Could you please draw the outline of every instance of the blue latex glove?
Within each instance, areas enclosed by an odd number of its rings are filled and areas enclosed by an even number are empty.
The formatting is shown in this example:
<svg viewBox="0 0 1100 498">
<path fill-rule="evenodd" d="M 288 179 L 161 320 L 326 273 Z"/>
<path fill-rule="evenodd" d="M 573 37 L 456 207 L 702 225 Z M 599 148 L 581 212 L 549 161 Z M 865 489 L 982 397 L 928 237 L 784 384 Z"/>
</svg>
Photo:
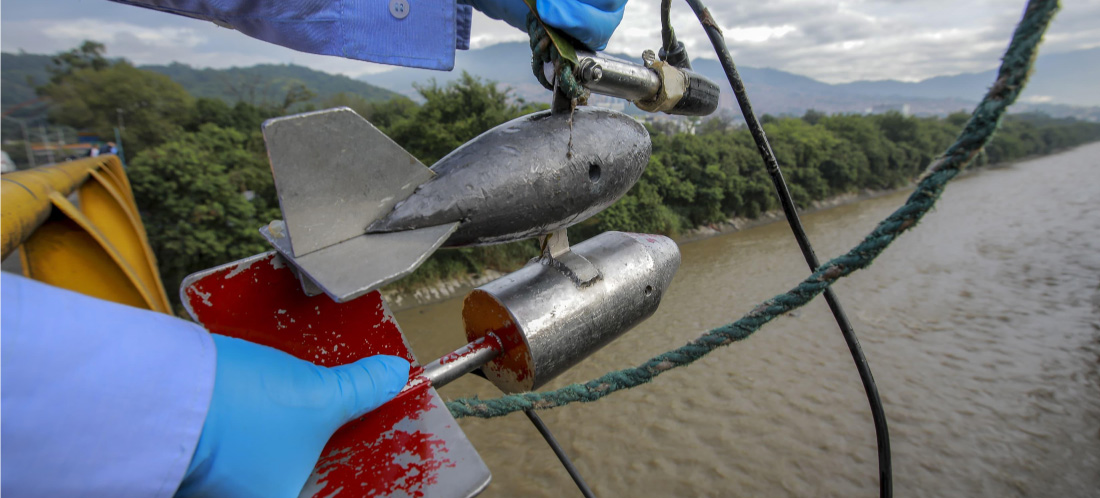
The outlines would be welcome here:
<svg viewBox="0 0 1100 498">
<path fill-rule="evenodd" d="M 215 381 L 212 399 L 198 445 L 176 497 L 208 496 L 213 497 L 296 497 L 308 478 L 330 436 L 343 424 L 376 408 L 394 397 L 407 382 L 410 364 L 402 358 L 382 355 L 366 358 L 351 364 L 332 368 L 320 367 L 275 349 L 235 338 L 213 335 L 217 353 Z"/>
<path fill-rule="evenodd" d="M 612 34 L 623 18 L 626 0 L 539 0 L 536 5 L 540 17 L 546 24 L 560 29 L 594 50 L 603 50 Z M 526 32 L 526 17 L 530 10 L 522 0 L 462 0 L 462 2 L 471 5 L 492 18 L 504 21 Z"/>
</svg>

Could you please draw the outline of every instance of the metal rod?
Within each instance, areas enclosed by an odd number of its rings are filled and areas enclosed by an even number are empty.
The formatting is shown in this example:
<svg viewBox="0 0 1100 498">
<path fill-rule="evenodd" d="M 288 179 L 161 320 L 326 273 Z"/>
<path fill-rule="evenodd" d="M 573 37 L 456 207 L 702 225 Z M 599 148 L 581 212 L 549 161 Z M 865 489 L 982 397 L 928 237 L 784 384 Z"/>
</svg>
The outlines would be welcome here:
<svg viewBox="0 0 1100 498">
<path fill-rule="evenodd" d="M 21 127 L 24 140 L 24 143 L 27 156 L 30 163 L 30 168 L 32 169 L 37 167 L 36 163 L 36 159 L 34 153 L 29 137 L 26 126 L 24 121 L 20 120 L 19 122 Z"/>
<path fill-rule="evenodd" d="M 61 153 L 61 160 L 67 160 L 68 158 L 66 154 L 65 145 L 65 139 L 63 129 L 59 128 L 55 130 L 58 136 L 58 143 Z"/>
<path fill-rule="evenodd" d="M 436 388 L 441 387 L 466 374 L 484 365 L 501 354 L 504 349 L 500 340 L 494 333 L 490 333 L 424 366 L 423 376 Z"/>
<path fill-rule="evenodd" d="M 579 489 L 586 498 L 595 498 L 595 496 L 571 461 L 546 425 L 534 410 L 529 409 L 524 412 L 547 442 L 561 462 Z"/>
<path fill-rule="evenodd" d="M 49 142 L 49 139 L 45 129 L 44 125 L 40 124 L 39 126 L 40 130 L 40 138 L 43 144 L 46 148 L 47 155 L 48 161 L 51 164 L 55 163 L 52 147 Z"/>
<path fill-rule="evenodd" d="M 697 16 L 708 35 L 733 90 L 742 113 L 779 195 L 783 210 L 806 261 L 812 270 L 816 270 L 820 265 L 798 216 L 797 211 L 777 161 L 763 130 L 753 111 L 742 81 L 717 25 L 707 9 L 702 5 L 701 0 L 686 0 Z M 888 428 L 881 400 L 869 366 L 849 320 L 832 289 L 828 287 L 824 292 L 824 296 L 836 320 L 855 363 L 867 396 L 875 426 L 878 452 L 880 487 L 880 497 L 892 497 L 892 474 Z"/>
<path fill-rule="evenodd" d="M 596 93 L 622 98 L 632 101 L 652 99 L 661 88 L 661 80 L 655 71 L 639 64 L 600 54 L 584 51 L 577 51 L 579 62 L 580 81 L 583 86 Z"/>
</svg>

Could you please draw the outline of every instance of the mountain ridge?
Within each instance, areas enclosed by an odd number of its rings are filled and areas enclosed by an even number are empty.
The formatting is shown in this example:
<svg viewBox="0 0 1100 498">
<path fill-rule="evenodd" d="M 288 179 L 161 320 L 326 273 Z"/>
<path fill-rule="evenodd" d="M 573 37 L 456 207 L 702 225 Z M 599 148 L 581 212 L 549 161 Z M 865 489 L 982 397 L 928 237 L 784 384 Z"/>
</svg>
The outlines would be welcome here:
<svg viewBox="0 0 1100 498">
<path fill-rule="evenodd" d="M 982 96 L 995 77 L 996 70 L 933 77 L 917 82 L 906 82 L 895 80 L 859 81 L 837 84 L 825 83 L 806 76 L 771 68 L 739 66 L 739 71 L 754 100 L 754 107 L 775 114 L 800 114 L 810 108 L 825 112 L 864 112 L 877 109 L 907 107 L 913 114 L 943 114 L 972 107 Z M 398 67 L 387 72 L 359 75 L 359 79 L 417 99 L 415 84 L 423 84 L 433 80 L 444 83 L 455 80 L 464 71 L 512 88 L 514 95 L 529 101 L 548 101 L 549 93 L 538 84 L 530 74 L 529 49 L 525 42 L 509 42 L 457 53 L 455 69 L 449 73 Z M 1087 82 L 1100 80 L 1100 47 L 1090 49 L 1040 56 L 1035 74 L 1024 96 L 1024 102 L 1055 104 L 1062 106 L 1099 106 L 1100 97 Z M 693 61 L 695 70 L 726 87 L 724 74 L 717 60 L 700 58 Z M 725 91 L 721 108 L 737 113 L 732 98 Z M 608 54 L 628 60 L 639 60 L 639 57 L 622 54 Z"/>
<path fill-rule="evenodd" d="M 523 42 L 510 42 L 457 53 L 455 71 L 443 72 L 398 67 L 386 72 L 351 77 L 331 74 L 292 64 L 264 64 L 223 69 L 197 68 L 178 63 L 138 66 L 171 77 L 196 97 L 220 98 L 231 103 L 238 100 L 266 103 L 280 103 L 289 85 L 300 81 L 316 93 L 315 103 L 339 93 L 352 93 L 371 100 L 385 100 L 400 94 L 417 98 L 415 86 L 435 81 L 444 84 L 460 77 L 462 70 L 510 88 L 516 99 L 546 103 L 551 95 L 530 74 L 529 46 Z M 861 113 L 897 109 L 920 115 L 939 115 L 971 109 L 995 78 L 995 70 L 932 77 L 918 82 L 883 80 L 831 84 L 777 69 L 742 66 L 738 67 L 758 112 L 779 115 L 800 115 L 810 109 L 828 113 Z M 1100 120 L 1100 94 L 1087 82 L 1100 80 L 1100 47 L 1040 56 L 1037 69 L 1015 112 L 1045 111 L 1053 116 Z M 51 55 L 2 52 L 2 105 L 5 110 L 35 98 L 34 86 L 46 83 Z M 695 70 L 723 86 L 721 109 L 730 114 L 739 114 L 718 61 L 711 59 L 695 59 Z M 22 118 L 41 115 L 40 105 L 16 111 L 11 117 Z M 628 60 L 640 59 L 626 54 L 608 54 Z M 5 135 L 16 123 L 4 122 Z"/>
<path fill-rule="evenodd" d="M 313 101 L 320 101 L 340 93 L 353 93 L 369 100 L 386 100 L 395 97 L 397 93 L 344 75 L 332 74 L 293 64 L 261 64 L 245 67 L 233 67 L 224 69 L 198 68 L 176 62 L 165 65 L 143 65 L 138 68 L 166 75 L 182 86 L 194 97 L 220 98 L 232 103 L 238 100 L 249 101 L 247 94 L 251 93 L 252 104 L 281 102 L 289 85 L 296 83 L 304 84 L 317 95 Z M 23 102 L 36 98 L 35 87 L 46 84 L 50 76 L 47 70 L 51 63 L 52 55 L 4 52 L 0 56 L 0 64 L 4 69 L 0 75 L 0 104 L 5 109 Z"/>
<path fill-rule="evenodd" d="M 282 104 L 289 88 L 296 83 L 302 83 L 316 94 L 311 103 L 318 104 L 339 93 L 352 93 L 369 100 L 387 100 L 396 97 L 396 93 L 344 75 L 336 75 L 292 64 L 263 64 L 241 68 L 235 67 L 225 69 L 195 68 L 179 62 L 166 65 L 144 65 L 137 68 L 164 74 L 180 85 L 194 97 L 218 98 L 232 104 L 239 100 L 255 104 Z M 47 107 L 43 102 L 34 102 L 37 97 L 35 88 L 49 82 L 50 75 L 47 69 L 52 63 L 53 55 L 4 52 L 0 54 L 0 106 L 6 112 L 12 109 L 11 116 L 0 124 L 0 136 L 11 138 L 22 137 L 18 119 L 31 124 L 43 121 L 46 117 Z"/>
<path fill-rule="evenodd" d="M 245 67 L 233 67 L 225 69 L 195 68 L 185 64 L 176 62 L 166 65 L 145 65 L 138 68 L 166 75 L 188 90 L 194 97 L 220 98 L 229 101 L 242 100 L 248 102 L 250 93 L 252 104 L 281 101 L 290 85 L 301 82 L 318 96 L 313 100 L 322 100 L 340 93 L 353 93 L 369 100 L 387 100 L 396 96 L 395 92 L 343 75 L 327 73 L 296 64 L 261 64 Z"/>
</svg>

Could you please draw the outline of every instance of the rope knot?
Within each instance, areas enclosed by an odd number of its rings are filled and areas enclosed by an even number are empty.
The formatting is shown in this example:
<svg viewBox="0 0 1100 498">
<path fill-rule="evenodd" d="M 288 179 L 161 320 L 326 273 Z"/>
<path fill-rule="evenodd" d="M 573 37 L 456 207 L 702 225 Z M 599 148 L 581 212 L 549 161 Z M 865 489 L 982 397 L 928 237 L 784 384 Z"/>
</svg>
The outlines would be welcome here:
<svg viewBox="0 0 1100 498">
<path fill-rule="evenodd" d="M 575 68 L 573 62 L 561 56 L 560 52 L 552 42 L 549 35 L 539 19 L 534 13 L 530 12 L 527 17 L 527 29 L 530 39 L 530 45 L 532 52 L 532 72 L 543 87 L 554 92 L 554 84 L 546 78 L 543 69 L 544 63 L 552 63 L 554 67 L 554 74 L 557 79 L 558 86 L 565 95 L 572 99 L 579 99 L 585 96 L 587 90 L 576 81 L 574 74 Z"/>
</svg>

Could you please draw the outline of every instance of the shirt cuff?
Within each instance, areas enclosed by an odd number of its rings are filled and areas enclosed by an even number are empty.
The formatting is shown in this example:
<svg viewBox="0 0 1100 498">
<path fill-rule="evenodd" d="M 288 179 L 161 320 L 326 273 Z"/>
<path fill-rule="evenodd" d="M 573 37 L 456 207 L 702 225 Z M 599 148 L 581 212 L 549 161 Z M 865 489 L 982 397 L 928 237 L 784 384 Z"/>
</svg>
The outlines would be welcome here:
<svg viewBox="0 0 1100 498">
<path fill-rule="evenodd" d="M 455 0 L 353 0 L 347 2 L 348 11 L 340 14 L 341 53 L 335 55 L 380 63 L 439 70 L 451 70 L 454 66 L 456 48 L 459 44 L 458 20 L 463 9 L 456 8 Z M 404 2 L 403 18 L 391 12 L 393 3 Z M 465 9 L 467 20 L 471 17 L 469 10 Z M 469 35 L 467 31 L 465 42 L 468 46 Z"/>
<path fill-rule="evenodd" d="M 456 48 L 460 50 L 469 50 L 472 27 L 472 7 L 468 5 L 456 5 Z"/>
<path fill-rule="evenodd" d="M 231 28 L 251 37 L 307 53 L 336 56 L 379 63 L 440 70 L 453 70 L 456 48 L 467 49 L 469 45 L 472 7 L 456 5 L 456 0 L 305 0 L 293 2 L 250 2 L 243 0 L 212 2 L 205 0 L 113 0 L 120 3 L 142 7 L 213 22 L 221 26 Z"/>
</svg>

